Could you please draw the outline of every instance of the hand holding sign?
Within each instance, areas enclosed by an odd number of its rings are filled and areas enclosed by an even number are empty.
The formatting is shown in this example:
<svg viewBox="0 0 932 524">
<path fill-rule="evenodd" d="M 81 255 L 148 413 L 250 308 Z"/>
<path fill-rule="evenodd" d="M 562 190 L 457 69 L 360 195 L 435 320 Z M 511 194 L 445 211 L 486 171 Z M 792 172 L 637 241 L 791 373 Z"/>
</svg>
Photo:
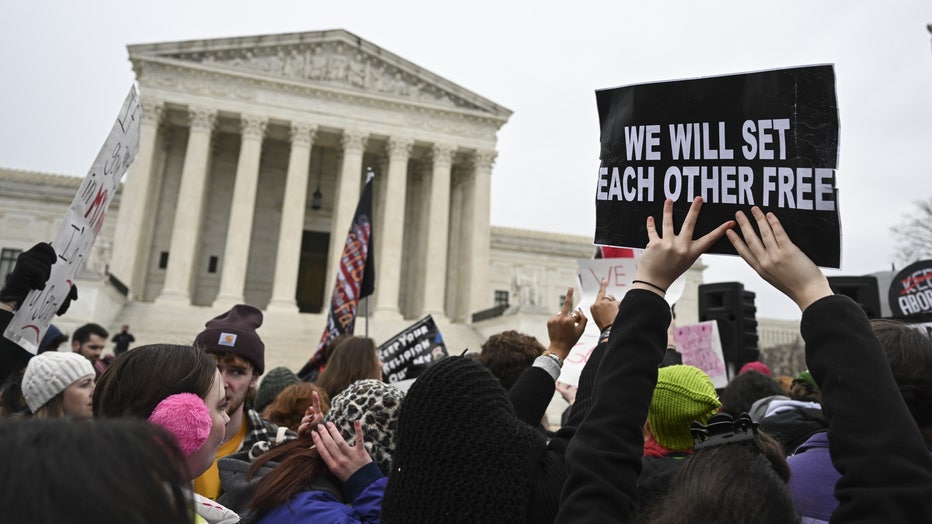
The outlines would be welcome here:
<svg viewBox="0 0 932 524">
<path fill-rule="evenodd" d="M 671 284 L 697 260 L 699 256 L 725 235 L 726 231 L 735 225 L 735 221 L 727 221 L 697 240 L 693 240 L 694 228 L 704 201 L 700 196 L 693 200 L 678 236 L 674 231 L 673 202 L 670 198 L 664 201 L 661 237 L 658 233 L 653 216 L 647 218 L 647 229 L 649 241 L 638 266 L 633 287 L 650 290 L 663 296 L 662 290 L 668 289 Z"/>
<path fill-rule="evenodd" d="M 0 295 L 0 301 L 9 304 L 14 307 L 18 307 L 24 302 L 27 295 L 31 290 L 44 290 L 51 273 L 51 267 L 56 261 L 56 255 L 54 249 L 47 243 L 41 242 L 19 255 L 13 270 L 9 275 Z"/>
<path fill-rule="evenodd" d="M 582 335 L 588 320 L 581 309 L 570 312 L 573 302 L 573 288 L 569 287 L 567 291 L 561 311 L 549 318 L 547 322 L 548 333 L 550 340 L 549 350 L 559 356 L 561 361 L 565 360 L 570 351 Z"/>
<path fill-rule="evenodd" d="M 834 294 L 827 279 L 815 264 L 794 244 L 786 233 L 777 217 L 772 213 L 765 214 L 756 206 L 751 210 L 760 231 L 759 237 L 750 222 L 743 212 L 737 212 L 736 217 L 744 239 L 734 231 L 727 232 L 728 238 L 740 255 L 760 276 L 795 302 L 802 312 L 816 300 Z"/>
</svg>

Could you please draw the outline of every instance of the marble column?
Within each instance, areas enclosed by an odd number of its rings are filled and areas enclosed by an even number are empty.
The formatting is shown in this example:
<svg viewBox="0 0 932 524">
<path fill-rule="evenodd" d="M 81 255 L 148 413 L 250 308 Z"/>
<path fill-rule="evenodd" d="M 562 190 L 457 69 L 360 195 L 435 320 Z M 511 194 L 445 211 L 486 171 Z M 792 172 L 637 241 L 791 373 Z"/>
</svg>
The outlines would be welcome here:
<svg viewBox="0 0 932 524">
<path fill-rule="evenodd" d="M 192 279 L 195 271 L 195 257 L 197 253 L 205 204 L 204 197 L 211 151 L 211 136 L 216 122 L 217 110 L 203 107 L 189 107 L 190 125 L 188 141 L 182 171 L 178 198 L 176 203 L 169 252 L 169 258 L 163 288 L 156 303 L 190 305 Z"/>
<path fill-rule="evenodd" d="M 366 143 L 368 139 L 368 134 L 357 130 L 346 130 L 342 136 L 341 143 L 343 150 L 342 168 L 337 186 L 335 202 L 332 220 L 327 273 L 324 290 L 325 309 L 329 302 L 346 239 L 361 192 L 362 163 Z"/>
<path fill-rule="evenodd" d="M 129 299 L 141 300 L 144 290 L 143 278 L 147 261 L 139 255 L 145 251 L 143 230 L 147 215 L 151 212 L 151 197 L 154 184 L 153 166 L 156 162 L 159 128 L 165 104 L 160 100 L 151 100 L 147 99 L 142 101 L 142 117 L 140 127 L 140 148 L 137 158 L 131 166 L 123 184 L 121 200 L 116 227 L 113 255 L 110 264 L 110 272 L 129 288 Z"/>
<path fill-rule="evenodd" d="M 465 259 L 467 263 L 466 288 L 468 294 L 466 318 L 470 322 L 472 314 L 492 306 L 494 298 L 490 295 L 489 284 L 490 240 L 490 194 L 491 170 L 496 155 L 495 151 L 477 151 L 473 158 L 473 174 L 471 182 L 469 219 L 466 223 L 471 232 L 467 244 L 470 255 Z"/>
<path fill-rule="evenodd" d="M 428 208 L 426 248 L 424 254 L 424 262 L 423 315 L 430 314 L 436 319 L 446 319 L 444 308 L 446 287 L 448 252 L 448 238 L 452 160 L 455 152 L 455 147 L 443 144 L 435 144 L 432 150 L 432 171 L 430 179 L 429 197 L 426 203 Z"/>
<path fill-rule="evenodd" d="M 386 151 L 389 163 L 387 176 L 385 182 L 385 204 L 381 210 L 380 220 L 383 225 L 382 236 L 376 239 L 377 257 L 376 255 L 378 287 L 375 296 L 374 316 L 394 318 L 400 319 L 399 304 L 399 294 L 400 286 L 407 182 L 408 162 L 413 145 L 413 139 L 393 137 L 388 140 Z"/>
<path fill-rule="evenodd" d="M 244 301 L 244 293 L 252 233 L 263 139 L 267 125 L 267 118 L 254 115 L 242 115 L 241 120 L 241 142 L 230 210 L 222 267 L 219 291 L 213 305 L 217 307 L 229 308 Z"/>
<path fill-rule="evenodd" d="M 291 125 L 291 148 L 282 207 L 282 213 L 279 231 L 272 295 L 267 311 L 297 312 L 296 291 L 300 265 L 301 245 L 303 235 L 310 156 L 317 127 L 306 123 L 298 122 Z"/>
</svg>

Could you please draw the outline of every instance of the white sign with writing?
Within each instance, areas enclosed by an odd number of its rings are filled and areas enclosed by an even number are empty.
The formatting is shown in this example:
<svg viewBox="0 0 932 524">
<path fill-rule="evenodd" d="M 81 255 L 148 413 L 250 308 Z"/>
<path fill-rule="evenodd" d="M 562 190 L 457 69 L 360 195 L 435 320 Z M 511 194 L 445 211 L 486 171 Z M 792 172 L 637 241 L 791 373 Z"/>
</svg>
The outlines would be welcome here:
<svg viewBox="0 0 932 524">
<path fill-rule="evenodd" d="M 44 290 L 32 290 L 15 314 L 4 335 L 34 355 L 37 351 L 39 343 L 51 320 L 69 294 L 75 277 L 82 267 L 103 224 L 108 207 L 119 186 L 121 178 L 138 153 L 139 144 L 141 109 L 136 89 L 132 87 L 124 102 L 112 129 L 68 209 L 51 244 L 55 251 L 57 259 L 51 270 L 51 275 Z"/>
<path fill-rule="evenodd" d="M 590 308 L 597 296 L 602 278 L 608 280 L 606 295 L 612 295 L 619 300 L 631 289 L 632 281 L 635 277 L 640 250 L 635 257 L 627 258 L 578 259 L 577 263 L 580 294 L 581 299 L 578 305 L 584 312 L 589 320 L 584 333 L 565 360 L 560 374 L 559 381 L 576 386 L 581 372 L 598 341 L 600 333 L 597 325 L 591 318 Z M 681 276 L 668 288 L 665 298 L 671 305 L 682 296 L 686 280 Z"/>
</svg>

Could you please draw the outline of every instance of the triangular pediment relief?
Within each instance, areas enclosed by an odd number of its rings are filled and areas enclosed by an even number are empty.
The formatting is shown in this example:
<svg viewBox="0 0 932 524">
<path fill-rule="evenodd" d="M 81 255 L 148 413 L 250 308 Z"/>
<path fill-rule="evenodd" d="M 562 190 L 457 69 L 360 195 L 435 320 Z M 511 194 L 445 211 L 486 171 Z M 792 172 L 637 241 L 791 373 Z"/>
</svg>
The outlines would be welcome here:
<svg viewBox="0 0 932 524">
<path fill-rule="evenodd" d="M 507 118 L 511 111 L 421 68 L 346 31 L 338 30 L 306 33 L 234 38 L 129 46 L 131 58 L 150 57 L 202 64 L 210 67 L 242 72 L 335 88 L 352 90 L 445 107 L 475 110 Z"/>
</svg>

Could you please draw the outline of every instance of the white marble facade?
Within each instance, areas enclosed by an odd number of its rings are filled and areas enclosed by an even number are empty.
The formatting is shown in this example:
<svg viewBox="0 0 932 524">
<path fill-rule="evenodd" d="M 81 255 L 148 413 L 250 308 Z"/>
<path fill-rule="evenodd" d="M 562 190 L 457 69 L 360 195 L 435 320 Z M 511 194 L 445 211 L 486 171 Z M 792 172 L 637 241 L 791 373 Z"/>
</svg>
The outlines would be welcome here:
<svg viewBox="0 0 932 524">
<path fill-rule="evenodd" d="M 322 331 L 338 261 L 368 168 L 375 173 L 374 215 L 377 291 L 361 309 L 357 331 L 382 341 L 428 313 L 435 317 L 451 351 L 476 350 L 489 331 L 507 325 L 546 340 L 545 318 L 558 309 L 560 297 L 575 281 L 576 259 L 592 256 L 591 238 L 492 227 L 489 222 L 490 191 L 498 131 L 512 112 L 344 30 L 131 45 L 128 53 L 137 77 L 143 110 L 140 152 L 114 202 L 79 285 L 81 297 L 67 316 L 56 321 L 67 330 L 91 320 L 112 328 L 128 322 L 138 342 L 190 342 L 206 320 L 242 301 L 266 310 L 262 335 L 267 344 L 267 369 L 279 364 L 299 368 L 312 352 Z M 51 238 L 80 181 L 75 178 L 0 169 L 0 248 L 26 249 L 36 240 Z M 494 307 L 506 293 L 513 318 L 473 323 L 472 314 Z M 690 321 L 702 267 L 691 270 L 680 321 Z M 112 283 L 111 276 L 129 289 L 124 297 Z"/>
</svg>

